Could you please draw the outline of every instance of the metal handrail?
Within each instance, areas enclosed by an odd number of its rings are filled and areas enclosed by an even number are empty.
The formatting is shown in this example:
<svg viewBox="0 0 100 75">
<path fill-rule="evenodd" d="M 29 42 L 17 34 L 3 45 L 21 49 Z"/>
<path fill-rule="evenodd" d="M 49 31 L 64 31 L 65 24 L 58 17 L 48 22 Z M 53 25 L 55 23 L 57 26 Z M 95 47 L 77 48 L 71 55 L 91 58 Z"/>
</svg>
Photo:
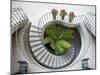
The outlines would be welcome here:
<svg viewBox="0 0 100 75">
<path fill-rule="evenodd" d="M 57 69 L 62 68 L 66 66 L 68 67 L 70 64 L 72 58 L 74 58 L 69 56 L 74 56 L 75 58 L 74 53 L 74 49 L 72 53 L 72 50 L 70 54 L 70 51 L 68 55 L 67 53 L 66 56 L 56 56 L 49 52 L 41 42 L 40 43 L 36 42 L 39 40 L 36 41 L 32 40 L 30 41 L 30 45 L 32 52 L 32 54 L 34 58 L 37 62 L 43 66 L 47 67 L 48 68 Z M 83 22 L 85 18 L 85 17 L 84 15 L 80 16 L 76 16 L 74 20 L 73 19 L 72 23 L 69 24 L 68 19 L 61 20 L 58 16 L 55 21 L 52 17 L 52 14 L 49 12 L 45 14 L 40 18 L 37 28 L 36 26 L 35 29 L 37 29 L 37 32 L 41 30 L 40 29 L 42 30 L 42 33 L 45 26 L 48 22 L 56 21 L 60 21 L 70 25 L 72 24 L 76 25 L 79 24 L 79 26 L 76 26 L 80 32 L 82 43 L 82 47 L 80 51 L 81 51 L 81 53 L 77 60 L 74 60 L 76 61 L 72 64 L 74 64 L 80 60 L 80 58 L 82 58 L 88 50 L 89 44 L 89 35 L 83 24 Z M 36 38 L 33 36 L 32 36 L 35 32 L 32 32 L 32 35 L 28 37 L 32 38 Z M 43 36 L 36 36 L 41 38 Z M 33 43 L 35 42 L 39 43 L 38 44 Z M 31 27 L 32 28 L 34 28 L 34 27 L 35 26 Z M 83 55 L 83 51 L 85 51 L 84 53 Z M 39 35 L 39 33 L 36 34 Z M 40 39 L 39 41 L 41 41 Z M 68 28 L 68 25 L 67 26 Z M 54 61 L 55 60 L 57 61 Z"/>
<path fill-rule="evenodd" d="M 22 26 L 26 25 L 29 20 L 25 13 L 24 12 L 22 8 L 12 8 L 11 21 L 11 26 L 12 34 L 18 29 L 21 27 L 24 27 Z"/>
</svg>

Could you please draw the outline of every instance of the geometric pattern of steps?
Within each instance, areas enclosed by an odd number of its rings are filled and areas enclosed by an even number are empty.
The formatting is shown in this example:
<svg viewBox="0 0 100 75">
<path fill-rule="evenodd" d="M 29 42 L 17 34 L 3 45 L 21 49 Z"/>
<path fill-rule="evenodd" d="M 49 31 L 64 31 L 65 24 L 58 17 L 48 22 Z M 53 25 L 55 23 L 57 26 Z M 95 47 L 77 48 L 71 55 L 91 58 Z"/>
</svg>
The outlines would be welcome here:
<svg viewBox="0 0 100 75">
<path fill-rule="evenodd" d="M 31 26 L 29 36 L 30 45 L 32 53 L 33 56 L 36 61 L 43 66 L 49 68 L 53 69 L 57 69 L 62 68 L 67 66 L 67 67 L 72 65 L 80 61 L 80 59 L 82 59 L 88 50 L 89 44 L 89 34 L 84 25 L 82 22 L 84 19 L 84 17 L 77 17 L 73 20 L 72 24 L 68 24 L 68 21 L 65 16 L 65 20 L 60 20 L 60 18 L 58 15 L 56 20 L 55 20 L 52 18 L 52 14 L 51 13 L 47 13 L 41 17 L 37 26 Z M 67 24 L 67 28 L 69 26 L 73 27 L 73 23 L 75 27 L 76 26 L 80 34 L 81 38 L 81 48 L 79 54 L 75 55 L 75 52 L 78 51 L 73 48 L 67 52 L 69 54 L 60 55 L 62 56 L 57 56 L 49 52 L 44 45 L 41 40 L 42 39 L 42 35 L 46 24 L 50 22 L 53 22 L 51 21 L 59 21 L 64 23 Z M 73 58 L 76 57 L 78 58 Z"/>
<path fill-rule="evenodd" d="M 26 15 L 21 8 L 12 8 L 11 21 L 11 32 L 13 33 L 18 29 L 21 27 L 22 27 L 27 24 L 29 20 Z"/>
<path fill-rule="evenodd" d="M 29 22 L 29 21 L 26 15 L 24 14 L 20 14 L 23 12 L 19 11 L 23 9 L 14 8 L 15 13 L 14 11 L 12 15 L 13 16 L 12 19 L 12 26 L 11 26 L 13 30 L 18 30 L 16 29 L 21 27 L 20 26 L 26 25 L 24 29 L 22 30 L 20 35 L 18 35 L 18 40 L 17 45 L 18 43 L 18 48 L 19 54 L 23 54 L 19 56 L 23 56 L 31 62 L 33 60 L 32 55 L 36 61 L 41 65 L 48 68 L 55 69 L 59 69 L 67 66 L 68 67 L 69 67 L 80 61 L 80 59 L 82 59 L 84 57 L 88 50 L 89 44 L 89 33 L 87 31 L 84 25 L 84 24 L 86 25 L 91 24 L 89 25 L 93 24 L 92 26 L 96 25 L 90 20 L 94 21 L 95 20 L 93 14 L 92 17 L 94 18 L 90 19 L 88 18 L 91 18 L 90 13 L 88 17 L 82 16 L 76 16 L 72 22 L 73 23 L 69 23 L 68 18 L 69 17 L 65 17 L 65 19 L 63 20 L 61 20 L 60 16 L 57 16 L 56 20 L 55 21 L 52 17 L 52 15 L 49 11 L 49 13 L 47 13 L 41 17 L 37 26 L 31 26 L 31 28 L 29 27 L 30 25 L 31 24 L 27 25 Z M 53 54 L 47 50 L 47 49 L 42 42 L 42 35 L 44 31 L 45 25 L 50 22 L 54 22 L 53 21 L 62 23 L 64 25 L 68 27 L 76 27 L 78 30 L 80 34 L 81 38 L 81 48 L 77 55 L 75 54 L 77 50 L 73 48 L 71 48 L 68 52 L 63 55 L 58 56 Z M 31 60 L 31 61 L 29 60 L 30 58 Z M 22 50 L 24 51 L 19 51 Z M 31 54 L 30 52 L 31 49 Z M 89 27 L 91 27 L 90 25 Z M 89 28 L 91 30 L 93 29 L 91 29 Z M 30 48 L 29 46 L 30 44 Z M 88 28 L 87 26 L 86 27 Z"/>
<path fill-rule="evenodd" d="M 93 13 L 89 13 L 85 16 L 86 18 L 84 20 L 85 27 L 95 36 L 96 36 L 96 15 Z"/>
<path fill-rule="evenodd" d="M 73 49 L 68 51 L 65 55 L 59 56 L 57 56 L 49 52 L 42 43 L 41 38 L 42 31 L 41 30 L 40 28 L 33 26 L 32 26 L 30 30 L 30 36 L 29 34 L 30 40 L 30 44 L 32 52 L 34 56 L 34 60 L 35 58 L 37 62 L 38 60 L 38 64 L 39 63 L 44 66 L 50 68 L 54 68 L 55 69 L 63 67 L 69 63 L 70 63 L 71 59 L 75 56 L 74 55 L 75 50 Z M 36 30 L 40 29 L 39 31 Z"/>
<path fill-rule="evenodd" d="M 12 67 L 12 68 L 11 68 L 12 70 L 11 71 L 12 71 L 11 73 L 15 73 L 15 71 L 18 72 L 18 68 L 19 66 L 18 66 L 18 63 L 17 63 L 18 61 L 27 61 L 27 62 L 29 61 L 29 62 L 32 62 L 30 61 L 31 58 L 29 58 L 29 56 L 26 55 L 31 55 L 31 54 L 29 54 L 28 50 L 29 51 L 29 47 L 28 47 L 29 45 L 26 44 L 28 43 L 28 35 L 30 34 L 28 33 L 30 28 L 31 23 L 29 22 L 24 27 L 22 27 L 19 29 L 12 36 L 13 43 L 12 43 L 12 61 L 11 64 L 14 64 Z M 16 69 L 17 66 L 17 69 Z M 27 45 L 27 46 L 26 45 Z M 26 50 L 27 49 L 27 50 Z"/>
<path fill-rule="evenodd" d="M 17 51 L 17 55 L 18 53 L 17 58 L 17 59 L 21 60 L 20 59 L 24 61 L 26 58 L 29 62 L 30 61 L 29 58 L 30 57 L 26 55 L 31 55 L 28 53 L 31 53 L 27 51 L 29 51 L 28 39 L 28 35 L 30 34 L 28 34 L 30 26 L 31 26 L 31 23 L 29 22 L 19 31 L 21 32 L 16 31 L 18 32 L 17 35 L 16 40 L 17 38 L 16 45 L 17 50 L 16 48 Z M 30 58 L 31 60 L 31 57 Z"/>
<path fill-rule="evenodd" d="M 29 61 L 32 62 L 29 60 L 32 60 L 33 59 L 30 53 L 29 41 L 28 43 L 29 39 L 28 40 L 29 36 L 29 31 L 31 24 L 31 22 L 28 22 L 24 27 L 20 33 L 18 37 L 18 46 L 19 50 L 18 48 L 19 54 L 22 54 L 24 57 L 25 58 Z"/>
</svg>

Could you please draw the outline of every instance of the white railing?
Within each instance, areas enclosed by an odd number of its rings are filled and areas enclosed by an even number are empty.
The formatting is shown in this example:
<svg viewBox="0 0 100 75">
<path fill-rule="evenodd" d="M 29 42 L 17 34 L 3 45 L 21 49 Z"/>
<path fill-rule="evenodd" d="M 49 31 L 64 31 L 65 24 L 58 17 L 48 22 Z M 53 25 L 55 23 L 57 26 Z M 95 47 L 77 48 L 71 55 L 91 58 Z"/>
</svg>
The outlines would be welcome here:
<svg viewBox="0 0 100 75">
<path fill-rule="evenodd" d="M 89 33 L 86 28 L 85 23 L 87 22 L 86 20 L 88 19 L 89 24 L 93 24 L 89 22 L 91 20 L 87 18 L 89 17 L 83 15 L 77 16 L 75 17 L 71 23 L 69 23 L 68 18 L 69 17 L 65 17 L 65 19 L 63 20 L 61 20 L 60 16 L 57 16 L 56 19 L 53 19 L 52 15 L 49 11 L 49 13 L 44 14 L 40 19 L 38 24 L 36 28 L 34 25 L 33 25 L 30 30 L 30 35 L 29 37 L 30 45 L 32 52 L 33 56 L 36 60 L 37 62 L 46 67 L 55 69 L 64 67 L 65 66 L 69 67 L 80 61 L 80 59 L 82 59 L 86 54 L 90 45 L 90 38 Z M 55 22 L 53 21 L 58 22 L 56 23 L 62 22 L 63 25 L 67 27 L 76 27 L 78 30 L 80 34 L 81 38 L 81 48 L 79 53 L 72 64 L 69 64 L 69 61 L 70 63 L 74 55 L 75 51 L 75 49 L 71 49 L 68 54 L 60 56 L 57 56 L 49 52 L 42 43 L 41 38 L 42 38 L 42 34 L 44 30 L 45 26 L 46 25 L 50 22 Z M 92 20 L 93 23 L 96 20 Z"/>
<path fill-rule="evenodd" d="M 23 11 L 22 8 L 12 8 L 11 19 L 11 32 L 13 33 L 19 28 L 27 24 L 28 20 L 29 21 L 27 16 L 26 15 Z"/>
</svg>

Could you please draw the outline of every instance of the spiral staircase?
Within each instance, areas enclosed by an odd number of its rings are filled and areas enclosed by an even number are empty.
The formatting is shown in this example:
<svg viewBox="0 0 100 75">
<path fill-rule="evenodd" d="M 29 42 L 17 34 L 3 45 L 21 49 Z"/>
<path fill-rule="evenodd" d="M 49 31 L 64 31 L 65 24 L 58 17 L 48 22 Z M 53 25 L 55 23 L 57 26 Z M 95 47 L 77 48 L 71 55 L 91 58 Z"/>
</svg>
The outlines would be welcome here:
<svg viewBox="0 0 100 75">
<path fill-rule="evenodd" d="M 21 8 L 13 8 L 12 11 L 12 19 L 11 26 L 12 40 L 12 64 L 16 63 L 18 61 L 27 61 L 30 66 L 29 70 L 32 70 L 30 69 L 35 68 L 33 64 L 36 64 L 40 69 L 36 72 L 41 72 L 42 68 L 45 73 L 45 70 L 54 71 L 59 71 L 59 69 L 63 69 L 65 68 L 67 69 L 71 67 L 81 61 L 84 57 L 88 51 L 88 50 L 90 46 L 92 36 L 95 37 L 96 37 L 95 30 L 96 26 L 95 19 L 95 14 L 91 13 L 87 13 L 87 15 L 84 15 L 76 16 L 72 22 L 73 23 L 69 23 L 68 18 L 69 17 L 65 17 L 65 19 L 63 20 L 60 19 L 60 16 L 57 16 L 56 20 L 53 19 L 52 16 L 51 12 L 49 12 L 43 15 L 40 19 L 37 25 L 33 25 L 29 20 L 28 18 Z M 55 22 L 62 23 L 62 24 L 67 27 L 76 27 L 80 35 L 81 39 L 81 46 L 78 50 L 78 48 L 74 48 L 74 44 L 73 46 L 66 54 L 59 56 L 57 56 L 48 51 L 47 49 L 42 42 L 42 37 L 46 24 L 50 22 Z M 12 71 L 18 65 L 17 63 L 16 65 L 12 67 Z M 16 71 L 18 71 L 17 69 Z"/>
</svg>

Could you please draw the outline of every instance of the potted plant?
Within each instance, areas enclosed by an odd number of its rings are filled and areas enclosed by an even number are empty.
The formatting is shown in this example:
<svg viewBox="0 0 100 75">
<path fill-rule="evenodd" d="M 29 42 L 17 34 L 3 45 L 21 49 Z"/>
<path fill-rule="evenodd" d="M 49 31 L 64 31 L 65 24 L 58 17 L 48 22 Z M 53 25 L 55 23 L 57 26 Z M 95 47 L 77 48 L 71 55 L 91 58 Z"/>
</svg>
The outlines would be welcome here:
<svg viewBox="0 0 100 75">
<path fill-rule="evenodd" d="M 72 22 L 75 16 L 74 12 L 70 12 L 69 15 L 69 22 Z"/>
<path fill-rule="evenodd" d="M 63 9 L 64 10 L 60 10 L 60 15 L 62 20 L 64 20 L 64 18 L 67 14 L 67 12 Z"/>
<path fill-rule="evenodd" d="M 59 12 L 55 9 L 52 9 L 51 12 L 54 20 L 55 18 L 56 20 L 56 17 L 58 13 Z"/>
</svg>

